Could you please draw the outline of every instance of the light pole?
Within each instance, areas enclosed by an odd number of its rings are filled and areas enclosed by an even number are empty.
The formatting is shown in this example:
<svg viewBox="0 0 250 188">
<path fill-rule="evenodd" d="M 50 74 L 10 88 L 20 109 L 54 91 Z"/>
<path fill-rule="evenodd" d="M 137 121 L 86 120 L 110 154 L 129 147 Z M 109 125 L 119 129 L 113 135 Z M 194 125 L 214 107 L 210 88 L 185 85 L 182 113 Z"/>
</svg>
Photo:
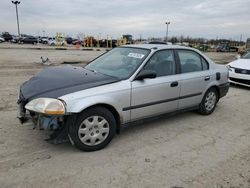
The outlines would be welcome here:
<svg viewBox="0 0 250 188">
<path fill-rule="evenodd" d="M 18 35 L 20 39 L 20 32 L 19 23 L 18 10 L 17 5 L 20 4 L 20 1 L 12 1 L 13 4 L 15 4 L 16 10 L 17 23 L 18 31 Z"/>
<path fill-rule="evenodd" d="M 168 27 L 170 23 L 168 20 L 165 24 L 167 25 L 166 36 L 166 42 L 168 42 Z"/>
</svg>

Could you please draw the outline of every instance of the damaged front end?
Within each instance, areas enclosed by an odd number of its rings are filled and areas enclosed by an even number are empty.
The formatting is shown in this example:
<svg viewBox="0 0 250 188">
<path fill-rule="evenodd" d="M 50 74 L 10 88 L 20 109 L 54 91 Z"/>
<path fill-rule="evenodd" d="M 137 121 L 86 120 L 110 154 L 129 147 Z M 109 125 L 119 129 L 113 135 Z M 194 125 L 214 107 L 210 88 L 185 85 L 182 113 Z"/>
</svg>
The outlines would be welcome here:
<svg viewBox="0 0 250 188">
<path fill-rule="evenodd" d="M 30 120 L 33 122 L 33 129 L 45 130 L 48 134 L 48 138 L 45 139 L 52 143 L 57 144 L 65 142 L 68 142 L 68 131 L 69 123 L 74 123 L 74 116 L 70 114 L 66 114 L 65 108 L 65 104 L 57 99 L 43 98 L 34 99 L 28 102 L 27 102 L 20 91 L 18 102 L 17 100 L 18 107 L 18 111 L 17 116 L 22 124 Z"/>
<path fill-rule="evenodd" d="M 20 87 L 19 97 L 17 102 L 18 104 L 18 112 L 17 116 L 21 123 L 25 123 L 27 120 L 31 119 L 34 123 L 34 128 L 50 130 L 52 133 L 49 138 L 51 140 L 56 143 L 62 142 L 64 138 L 68 138 L 68 130 L 69 124 L 72 125 L 74 124 L 76 115 L 68 112 L 66 112 L 66 103 L 58 98 L 62 96 L 79 91 L 90 88 L 95 87 L 106 84 L 112 83 L 118 81 L 117 78 L 111 77 L 103 74 L 88 70 L 82 67 L 68 66 L 56 66 L 54 67 L 46 68 L 22 84 Z"/>
</svg>

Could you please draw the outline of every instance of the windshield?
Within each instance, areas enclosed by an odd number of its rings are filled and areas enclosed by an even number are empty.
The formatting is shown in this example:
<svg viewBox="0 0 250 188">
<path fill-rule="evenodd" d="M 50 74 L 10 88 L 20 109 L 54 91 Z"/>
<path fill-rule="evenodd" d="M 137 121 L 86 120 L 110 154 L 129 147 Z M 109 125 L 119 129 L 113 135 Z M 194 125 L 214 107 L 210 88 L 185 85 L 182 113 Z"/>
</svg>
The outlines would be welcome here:
<svg viewBox="0 0 250 188">
<path fill-rule="evenodd" d="M 243 55 L 242 58 L 243 59 L 250 59 L 250 53 L 247 53 Z"/>
<path fill-rule="evenodd" d="M 141 64 L 148 55 L 150 52 L 150 50 L 137 48 L 127 47 L 124 47 L 120 48 L 115 48 L 112 50 L 96 59 L 86 66 L 85 67 L 86 69 L 98 72 L 107 75 L 121 79 L 125 79 L 131 76 Z"/>
</svg>

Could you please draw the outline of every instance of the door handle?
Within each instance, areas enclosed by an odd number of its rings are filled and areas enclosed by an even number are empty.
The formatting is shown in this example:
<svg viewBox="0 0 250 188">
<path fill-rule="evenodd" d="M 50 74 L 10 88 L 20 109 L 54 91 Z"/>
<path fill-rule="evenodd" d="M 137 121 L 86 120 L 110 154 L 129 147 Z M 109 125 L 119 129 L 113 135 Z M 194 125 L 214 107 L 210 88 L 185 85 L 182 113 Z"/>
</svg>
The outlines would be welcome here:
<svg viewBox="0 0 250 188">
<path fill-rule="evenodd" d="M 210 80 L 210 76 L 206 76 L 204 80 L 206 81 Z"/>
<path fill-rule="evenodd" d="M 169 85 L 172 87 L 177 87 L 178 86 L 178 82 L 176 81 L 174 82 L 173 82 Z"/>
</svg>

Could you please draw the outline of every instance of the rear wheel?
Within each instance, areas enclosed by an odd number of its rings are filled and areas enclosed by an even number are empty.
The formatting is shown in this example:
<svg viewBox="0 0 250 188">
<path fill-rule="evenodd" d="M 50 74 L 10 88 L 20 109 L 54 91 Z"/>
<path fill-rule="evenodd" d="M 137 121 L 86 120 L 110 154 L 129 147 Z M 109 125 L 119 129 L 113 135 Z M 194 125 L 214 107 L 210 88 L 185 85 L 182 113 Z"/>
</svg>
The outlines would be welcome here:
<svg viewBox="0 0 250 188">
<path fill-rule="evenodd" d="M 86 151 L 94 151 L 99 150 L 107 146 L 114 136 L 115 134 L 116 127 L 116 123 L 115 119 L 113 115 L 108 109 L 101 107 L 94 107 L 89 109 L 88 109 L 79 115 L 78 119 L 74 125 L 70 126 L 69 130 L 69 134 L 70 138 L 76 147 L 81 150 Z"/>
<path fill-rule="evenodd" d="M 199 106 L 198 112 L 203 115 L 207 115 L 211 114 L 214 110 L 218 101 L 218 93 L 216 89 L 214 88 L 210 88 L 205 94 L 202 101 Z"/>
</svg>

